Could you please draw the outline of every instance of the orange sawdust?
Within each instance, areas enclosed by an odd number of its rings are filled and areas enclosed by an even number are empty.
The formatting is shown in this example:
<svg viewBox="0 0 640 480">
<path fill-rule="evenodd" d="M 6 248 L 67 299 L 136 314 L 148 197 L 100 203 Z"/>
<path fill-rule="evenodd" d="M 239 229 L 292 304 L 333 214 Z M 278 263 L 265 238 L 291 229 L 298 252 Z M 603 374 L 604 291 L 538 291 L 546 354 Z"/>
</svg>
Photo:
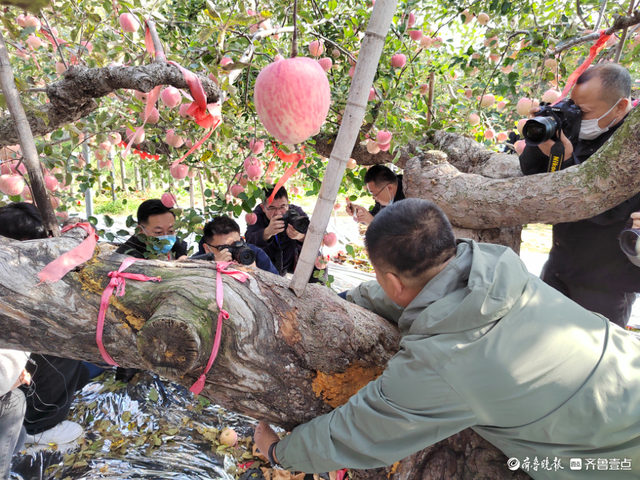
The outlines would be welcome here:
<svg viewBox="0 0 640 480">
<path fill-rule="evenodd" d="M 391 469 L 387 477 L 388 478 L 390 478 L 391 475 L 396 473 L 397 470 L 400 465 L 400 461 L 398 461 L 393 464 Z"/>
<path fill-rule="evenodd" d="M 314 392 L 318 397 L 322 397 L 326 403 L 335 408 L 346 403 L 350 397 L 371 381 L 374 380 L 383 372 L 384 368 L 380 367 L 363 367 L 359 365 L 352 365 L 343 373 L 326 374 L 322 372 L 318 371 L 317 376 L 313 381 L 312 386 Z"/>
</svg>

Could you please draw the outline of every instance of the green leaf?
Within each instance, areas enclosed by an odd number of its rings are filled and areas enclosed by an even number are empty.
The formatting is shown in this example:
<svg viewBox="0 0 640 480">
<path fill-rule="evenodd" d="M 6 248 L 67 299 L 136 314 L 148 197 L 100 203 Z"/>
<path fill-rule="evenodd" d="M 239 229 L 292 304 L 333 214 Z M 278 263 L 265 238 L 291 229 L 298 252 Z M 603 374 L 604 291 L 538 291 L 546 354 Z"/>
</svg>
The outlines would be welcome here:
<svg viewBox="0 0 640 480">
<path fill-rule="evenodd" d="M 105 215 L 103 216 L 105 224 L 108 227 L 112 227 L 114 223 L 114 220 L 110 217 L 107 215 Z"/>
<path fill-rule="evenodd" d="M 96 226 L 98 222 L 98 220 L 97 218 L 93 216 L 89 216 L 88 221 L 94 226 Z"/>
<path fill-rule="evenodd" d="M 351 244 L 347 244 L 345 247 L 346 250 L 349 255 L 354 256 L 354 249 L 352 245 Z"/>
<path fill-rule="evenodd" d="M 148 397 L 151 401 L 156 402 L 158 399 L 159 398 L 157 390 L 154 388 L 152 388 L 149 393 Z"/>
<path fill-rule="evenodd" d="M 201 30 L 198 37 L 198 42 L 202 44 L 204 44 L 217 30 L 217 28 L 209 26 L 208 26 Z"/>
<path fill-rule="evenodd" d="M 14 21 L 8 18 L 3 14 L 0 18 L 3 24 L 8 31 L 10 36 L 14 39 L 18 39 L 21 35 L 19 30 L 16 27 Z M 32 3 L 28 1 L 24 3 Z M 2 107 L 5 108 L 7 107 Z"/>
</svg>

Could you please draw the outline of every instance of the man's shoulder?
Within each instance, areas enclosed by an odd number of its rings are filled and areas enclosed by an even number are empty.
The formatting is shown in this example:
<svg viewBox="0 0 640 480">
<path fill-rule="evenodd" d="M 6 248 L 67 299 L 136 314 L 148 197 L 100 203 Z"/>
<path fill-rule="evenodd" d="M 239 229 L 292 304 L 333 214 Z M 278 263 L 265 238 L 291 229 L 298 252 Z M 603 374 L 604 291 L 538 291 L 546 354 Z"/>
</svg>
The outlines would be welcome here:
<svg viewBox="0 0 640 480">
<path fill-rule="evenodd" d="M 256 266 L 262 270 L 267 271 L 271 273 L 278 274 L 271 260 L 264 250 L 252 244 L 248 243 L 249 248 L 256 254 Z"/>
<path fill-rule="evenodd" d="M 296 210 L 299 214 L 306 216 L 308 216 L 306 212 L 299 206 L 294 204 L 290 204 L 288 208 Z"/>
<path fill-rule="evenodd" d="M 115 252 L 119 254 L 123 254 L 137 258 L 144 258 L 144 252 L 146 251 L 146 247 L 138 238 L 135 234 L 134 234 L 122 244 L 118 248 Z"/>
</svg>

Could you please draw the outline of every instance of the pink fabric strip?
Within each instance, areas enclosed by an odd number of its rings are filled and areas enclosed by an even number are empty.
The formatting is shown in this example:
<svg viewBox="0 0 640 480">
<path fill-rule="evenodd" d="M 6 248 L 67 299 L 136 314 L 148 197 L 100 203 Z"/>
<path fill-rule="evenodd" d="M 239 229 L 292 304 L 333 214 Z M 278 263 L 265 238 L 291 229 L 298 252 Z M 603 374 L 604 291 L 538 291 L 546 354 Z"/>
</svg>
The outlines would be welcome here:
<svg viewBox="0 0 640 480">
<path fill-rule="evenodd" d="M 103 358 L 108 365 L 118 366 L 106 350 L 102 341 L 103 331 L 106 314 L 109 304 L 109 300 L 115 288 L 116 295 L 122 297 L 125 293 L 125 289 L 126 279 L 141 281 L 161 281 L 161 277 L 149 277 L 142 274 L 124 273 L 122 272 L 138 259 L 131 257 L 127 257 L 122 263 L 118 270 L 109 272 L 108 275 L 111 279 L 108 285 L 102 294 L 96 332 L 96 342 Z"/>
<path fill-rule="evenodd" d="M 173 61 L 169 61 L 168 63 L 173 65 L 180 69 L 190 90 L 191 94 L 198 105 L 203 110 L 207 108 L 206 95 L 199 79 L 195 74 Z"/>
<path fill-rule="evenodd" d="M 194 100 L 186 113 L 192 116 L 197 124 L 204 128 L 210 128 L 209 132 L 200 140 L 185 154 L 180 158 L 172 163 L 172 166 L 179 164 L 189 155 L 199 148 L 210 136 L 222 121 L 220 107 L 219 103 L 211 104 L 206 103 L 207 98 L 199 78 L 190 71 L 173 61 L 167 62 L 177 67 L 182 73 L 192 95 Z"/>
<path fill-rule="evenodd" d="M 224 270 L 229 266 L 231 262 L 217 262 L 216 267 L 217 271 L 216 286 L 216 300 L 219 310 L 215 336 L 212 351 L 205 369 L 203 373 L 189 390 L 194 394 L 199 395 L 204 387 L 207 373 L 209 372 L 218 353 L 221 340 L 222 326 L 223 320 L 229 319 L 229 314 L 223 308 L 223 289 L 222 274 L 228 275 L 239 281 L 244 283 L 248 277 L 246 273 L 235 270 Z"/>
<path fill-rule="evenodd" d="M 599 39 L 596 42 L 590 49 L 590 53 L 588 57 L 567 79 L 567 83 L 560 96 L 552 105 L 555 105 L 565 98 L 576 82 L 578 78 L 591 64 L 596 56 L 605 46 L 606 42 L 610 39 L 611 35 L 606 35 L 605 30 L 601 30 Z"/>
<path fill-rule="evenodd" d="M 58 281 L 71 270 L 92 258 L 98 238 L 92 226 L 86 222 L 68 225 L 62 229 L 62 233 L 66 232 L 74 228 L 82 228 L 89 234 L 78 246 L 62 255 L 44 267 L 38 274 L 41 283 L 54 283 Z"/>
<path fill-rule="evenodd" d="M 212 127 L 203 138 L 194 145 L 192 147 L 189 151 L 180 158 L 172 163 L 172 167 L 180 163 L 189 155 L 199 148 L 210 136 L 213 132 L 214 130 Z"/>
</svg>

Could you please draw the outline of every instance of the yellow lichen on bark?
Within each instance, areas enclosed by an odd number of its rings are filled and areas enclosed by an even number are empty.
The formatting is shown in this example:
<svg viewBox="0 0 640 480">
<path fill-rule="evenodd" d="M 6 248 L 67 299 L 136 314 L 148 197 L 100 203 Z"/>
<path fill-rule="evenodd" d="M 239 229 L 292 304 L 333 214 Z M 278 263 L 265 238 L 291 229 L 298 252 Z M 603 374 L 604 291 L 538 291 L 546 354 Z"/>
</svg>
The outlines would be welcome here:
<svg viewBox="0 0 640 480">
<path fill-rule="evenodd" d="M 114 290 L 114 295 L 111 296 L 109 304 L 125 315 L 128 325 L 138 332 L 145 324 L 147 320 L 137 315 L 130 309 L 122 304 L 117 298 Z M 82 268 L 78 273 L 78 278 L 83 289 L 101 296 L 104 290 L 99 280 L 90 269 Z"/>
</svg>

